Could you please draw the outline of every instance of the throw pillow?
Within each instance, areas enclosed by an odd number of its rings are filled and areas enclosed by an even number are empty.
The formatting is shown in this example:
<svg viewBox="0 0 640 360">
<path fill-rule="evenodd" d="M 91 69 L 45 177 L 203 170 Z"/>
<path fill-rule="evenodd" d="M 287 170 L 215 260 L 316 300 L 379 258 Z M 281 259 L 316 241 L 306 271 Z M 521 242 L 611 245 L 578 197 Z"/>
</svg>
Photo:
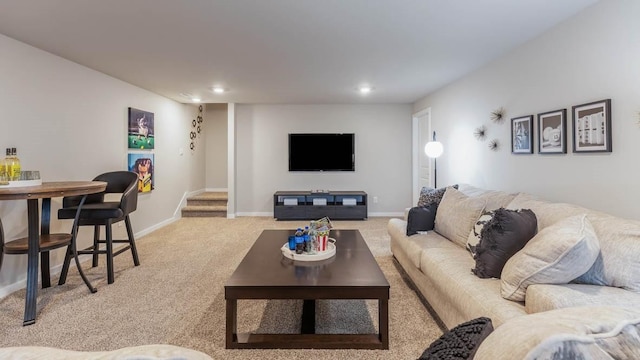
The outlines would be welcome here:
<svg viewBox="0 0 640 360">
<path fill-rule="evenodd" d="M 482 317 L 461 324 L 453 328 L 436 340 L 424 351 L 418 360 L 457 359 L 473 359 L 477 349 L 485 338 L 494 330 L 490 318 Z"/>
<path fill-rule="evenodd" d="M 495 212 L 494 209 L 490 211 L 484 211 L 480 216 L 474 225 L 467 239 L 467 244 L 466 248 L 475 259 L 476 253 L 476 248 L 480 241 L 481 236 L 481 232 L 485 225 L 492 219 Z"/>
<path fill-rule="evenodd" d="M 481 278 L 499 278 L 503 268 L 508 259 L 524 247 L 527 242 L 536 235 L 537 225 L 537 220 L 535 214 L 530 209 L 518 210 L 509 210 L 501 208 L 496 210 L 493 217 L 484 227 L 481 233 L 481 238 L 480 242 L 476 248 L 476 265 L 472 272 L 477 276 Z"/>
<path fill-rule="evenodd" d="M 473 197 L 469 197 L 452 187 L 448 187 L 437 210 L 434 230 L 441 235 L 460 246 L 464 248 L 466 245 L 467 239 L 473 225 L 476 221 L 484 208 L 485 200 Z"/>
<path fill-rule="evenodd" d="M 440 203 L 445 192 L 447 188 L 445 187 L 436 189 L 428 187 L 423 187 L 421 190 L 418 201 L 417 206 L 425 206 L 436 203 L 436 207 Z M 452 187 L 458 190 L 458 184 L 451 186 Z"/>
<path fill-rule="evenodd" d="M 532 284 L 565 284 L 585 273 L 595 261 L 600 251 L 599 243 L 595 231 L 586 215 L 579 215 L 566 218 L 542 230 L 526 244 L 524 248 L 507 261 L 501 275 L 501 296 L 507 299 L 517 301 L 524 301 L 527 287 Z"/>
<path fill-rule="evenodd" d="M 407 221 L 407 226 L 406 235 L 409 236 L 416 234 L 419 232 L 433 230 L 437 208 L 437 204 L 432 204 L 427 206 L 421 207 L 414 207 L 410 209 L 408 214 Z"/>
</svg>

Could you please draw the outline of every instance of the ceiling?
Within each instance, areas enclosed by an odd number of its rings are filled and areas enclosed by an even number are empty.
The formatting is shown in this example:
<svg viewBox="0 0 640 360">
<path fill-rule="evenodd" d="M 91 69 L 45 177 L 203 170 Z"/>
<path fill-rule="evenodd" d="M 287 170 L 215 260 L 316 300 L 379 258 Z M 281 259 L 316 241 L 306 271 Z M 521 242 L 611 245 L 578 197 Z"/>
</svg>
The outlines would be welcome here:
<svg viewBox="0 0 640 360">
<path fill-rule="evenodd" d="M 277 103 L 300 104 L 339 103 L 411 103 L 497 58 L 592 4 L 598 0 L 251 0 L 0 0 L 0 33 L 179 102 L 191 102 L 190 96 L 199 97 L 206 103 Z M 365 83 L 375 88 L 364 97 L 355 90 Z M 216 85 L 226 88 L 225 94 L 214 94 L 210 89 Z"/>
</svg>

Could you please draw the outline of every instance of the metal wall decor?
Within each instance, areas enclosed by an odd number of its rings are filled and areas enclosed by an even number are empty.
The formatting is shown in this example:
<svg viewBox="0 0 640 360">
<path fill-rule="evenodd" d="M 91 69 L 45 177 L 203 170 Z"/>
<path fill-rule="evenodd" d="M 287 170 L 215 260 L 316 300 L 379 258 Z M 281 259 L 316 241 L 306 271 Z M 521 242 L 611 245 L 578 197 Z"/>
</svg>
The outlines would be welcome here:
<svg viewBox="0 0 640 360">
<path fill-rule="evenodd" d="M 504 121 L 505 109 L 502 107 L 499 108 L 491 112 L 491 120 L 496 123 L 500 124 Z"/>
<path fill-rule="evenodd" d="M 482 125 L 474 130 L 474 135 L 476 138 L 477 139 L 483 141 L 486 139 L 486 135 L 487 130 L 485 126 L 483 125 Z"/>
<path fill-rule="evenodd" d="M 498 140 L 496 139 L 494 139 L 490 141 L 488 146 L 490 150 L 494 151 L 498 151 L 500 144 Z"/>
<path fill-rule="evenodd" d="M 190 148 L 192 151 L 195 150 L 197 137 L 200 135 L 202 129 L 203 123 L 203 106 L 199 105 L 198 111 L 199 109 L 198 115 L 195 120 L 194 118 L 192 121 L 192 129 L 190 132 Z"/>
</svg>

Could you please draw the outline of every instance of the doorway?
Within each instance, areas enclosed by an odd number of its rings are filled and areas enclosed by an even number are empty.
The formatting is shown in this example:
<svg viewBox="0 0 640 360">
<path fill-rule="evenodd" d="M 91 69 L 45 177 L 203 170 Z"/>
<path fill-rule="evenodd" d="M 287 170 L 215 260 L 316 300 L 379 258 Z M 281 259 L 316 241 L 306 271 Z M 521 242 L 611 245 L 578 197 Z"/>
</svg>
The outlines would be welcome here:
<svg viewBox="0 0 640 360">
<path fill-rule="evenodd" d="M 412 196 L 415 204 L 419 197 L 420 189 L 425 186 L 433 187 L 431 159 L 426 156 L 424 149 L 427 142 L 431 140 L 430 136 L 431 132 L 431 109 L 427 108 L 413 115 L 413 164 L 412 168 L 413 188 Z"/>
</svg>

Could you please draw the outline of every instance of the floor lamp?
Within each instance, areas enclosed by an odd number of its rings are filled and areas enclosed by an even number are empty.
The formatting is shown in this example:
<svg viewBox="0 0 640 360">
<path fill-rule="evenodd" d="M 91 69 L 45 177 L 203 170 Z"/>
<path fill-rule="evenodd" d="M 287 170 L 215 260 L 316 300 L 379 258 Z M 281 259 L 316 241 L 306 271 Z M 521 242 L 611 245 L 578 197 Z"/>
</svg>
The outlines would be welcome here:
<svg viewBox="0 0 640 360">
<path fill-rule="evenodd" d="M 437 188 L 437 164 L 436 162 L 437 158 L 441 156 L 443 152 L 443 146 L 441 142 L 436 141 L 436 133 L 434 130 L 433 135 L 433 139 L 426 144 L 424 150 L 426 155 L 430 158 L 434 158 L 434 188 Z"/>
</svg>

